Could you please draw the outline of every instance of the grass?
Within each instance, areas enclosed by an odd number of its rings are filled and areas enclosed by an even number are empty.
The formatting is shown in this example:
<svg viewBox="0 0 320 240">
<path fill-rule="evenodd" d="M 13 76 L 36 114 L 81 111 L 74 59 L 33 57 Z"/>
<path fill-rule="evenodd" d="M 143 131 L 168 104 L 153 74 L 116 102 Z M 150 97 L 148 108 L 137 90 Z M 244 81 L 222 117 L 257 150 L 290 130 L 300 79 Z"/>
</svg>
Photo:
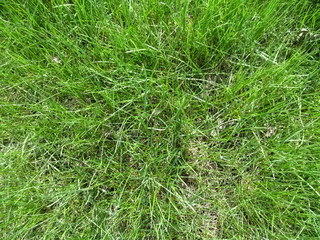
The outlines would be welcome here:
<svg viewBox="0 0 320 240">
<path fill-rule="evenodd" d="M 317 1 L 297 0 L 244 1 L 240 0 L 146 1 L 51 0 L 21 1 L 2 0 L 0 5 L 0 233 L 2 239 L 320 239 L 320 70 L 319 66 L 320 42 L 320 6 Z"/>
</svg>

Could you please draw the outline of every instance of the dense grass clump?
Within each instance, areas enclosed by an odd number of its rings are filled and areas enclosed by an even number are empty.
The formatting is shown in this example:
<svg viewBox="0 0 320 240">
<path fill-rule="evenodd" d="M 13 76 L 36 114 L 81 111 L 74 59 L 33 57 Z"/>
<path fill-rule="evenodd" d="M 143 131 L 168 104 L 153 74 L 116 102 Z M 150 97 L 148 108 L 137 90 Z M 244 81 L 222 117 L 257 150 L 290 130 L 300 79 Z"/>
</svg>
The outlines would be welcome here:
<svg viewBox="0 0 320 240">
<path fill-rule="evenodd" d="M 0 6 L 0 239 L 310 239 L 320 239 L 320 6 L 317 1 L 297 0 L 271 0 L 267 1 L 219 0 L 133 1 L 67 0 L 1 0 Z"/>
</svg>

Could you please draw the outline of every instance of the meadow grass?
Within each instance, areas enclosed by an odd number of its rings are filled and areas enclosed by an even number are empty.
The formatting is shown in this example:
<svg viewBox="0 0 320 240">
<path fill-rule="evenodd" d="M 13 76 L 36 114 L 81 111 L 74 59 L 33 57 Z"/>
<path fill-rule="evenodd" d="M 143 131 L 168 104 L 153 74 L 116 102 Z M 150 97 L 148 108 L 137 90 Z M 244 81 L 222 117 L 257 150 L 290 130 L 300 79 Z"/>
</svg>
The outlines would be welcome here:
<svg viewBox="0 0 320 240">
<path fill-rule="evenodd" d="M 227 0 L 148 0 L 144 1 L 52 0 L 1 0 L 0 6 L 0 239 L 320 239 L 320 233 L 320 51 L 320 5 L 317 1 L 297 0 Z"/>
</svg>

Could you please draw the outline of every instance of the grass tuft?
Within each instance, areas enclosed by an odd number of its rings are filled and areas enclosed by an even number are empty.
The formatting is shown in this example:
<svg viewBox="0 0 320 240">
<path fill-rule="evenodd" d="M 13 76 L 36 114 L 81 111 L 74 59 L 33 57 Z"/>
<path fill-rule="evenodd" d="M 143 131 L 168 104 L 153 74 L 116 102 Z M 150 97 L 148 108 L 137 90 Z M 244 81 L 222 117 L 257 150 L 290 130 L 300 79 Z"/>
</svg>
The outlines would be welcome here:
<svg viewBox="0 0 320 240">
<path fill-rule="evenodd" d="M 320 162 L 320 104 L 319 63 L 320 9 L 317 1 L 299 0 L 244 1 L 240 0 L 149 1 L 70 1 L 62 0 L 15 1 L 3 0 L 0 6 L 0 239 L 288 239 L 320 238 Z"/>
</svg>

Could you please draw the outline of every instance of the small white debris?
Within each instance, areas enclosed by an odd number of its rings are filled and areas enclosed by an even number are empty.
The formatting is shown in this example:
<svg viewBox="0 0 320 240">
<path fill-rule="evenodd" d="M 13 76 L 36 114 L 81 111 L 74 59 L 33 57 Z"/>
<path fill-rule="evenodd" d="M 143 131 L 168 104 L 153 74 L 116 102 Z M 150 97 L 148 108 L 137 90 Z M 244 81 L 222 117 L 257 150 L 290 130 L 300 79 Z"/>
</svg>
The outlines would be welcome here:
<svg viewBox="0 0 320 240">
<path fill-rule="evenodd" d="M 313 40 L 317 40 L 320 39 L 320 34 L 313 34 L 312 37 Z"/>
<path fill-rule="evenodd" d="M 215 137 L 219 134 L 216 130 L 212 130 L 211 132 L 211 136 L 214 137 Z"/>
<path fill-rule="evenodd" d="M 218 123 L 218 125 L 219 123 L 218 128 L 221 130 L 225 129 L 225 125 L 223 120 L 219 120 Z"/>
<path fill-rule="evenodd" d="M 275 135 L 276 133 L 277 127 L 273 127 L 268 125 L 269 124 L 265 124 L 266 128 L 267 126 L 267 131 L 265 135 L 267 135 L 265 136 L 269 138 Z"/>
<path fill-rule="evenodd" d="M 61 60 L 57 57 L 52 57 L 52 61 L 56 63 L 61 64 Z"/>
</svg>

